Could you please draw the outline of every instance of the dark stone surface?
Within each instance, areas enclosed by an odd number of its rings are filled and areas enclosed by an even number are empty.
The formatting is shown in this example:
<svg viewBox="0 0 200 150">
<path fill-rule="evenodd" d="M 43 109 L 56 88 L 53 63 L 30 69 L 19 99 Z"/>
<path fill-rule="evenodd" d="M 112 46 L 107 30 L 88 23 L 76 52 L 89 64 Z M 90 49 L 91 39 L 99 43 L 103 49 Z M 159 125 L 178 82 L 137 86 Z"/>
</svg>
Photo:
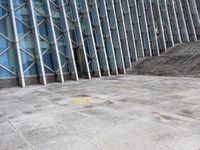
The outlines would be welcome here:
<svg viewBox="0 0 200 150">
<path fill-rule="evenodd" d="M 169 49 L 168 52 L 164 53 L 159 57 L 155 57 L 147 58 L 132 68 L 132 70 L 128 72 L 130 73 L 148 75 L 170 76 L 181 76 L 196 77 L 200 77 L 200 42 L 195 42 L 197 43 L 186 43 L 178 45 L 173 48 Z"/>
</svg>

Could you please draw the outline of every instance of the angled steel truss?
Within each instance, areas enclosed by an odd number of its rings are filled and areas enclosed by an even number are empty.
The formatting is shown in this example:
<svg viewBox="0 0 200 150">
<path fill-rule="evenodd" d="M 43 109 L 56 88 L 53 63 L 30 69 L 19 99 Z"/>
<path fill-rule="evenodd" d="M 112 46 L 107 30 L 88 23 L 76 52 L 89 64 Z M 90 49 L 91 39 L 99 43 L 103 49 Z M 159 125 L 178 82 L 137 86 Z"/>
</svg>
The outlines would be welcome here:
<svg viewBox="0 0 200 150">
<path fill-rule="evenodd" d="M 88 78 L 124 74 L 126 73 L 126 68 L 130 68 L 132 64 L 144 57 L 158 56 L 169 48 L 178 43 L 196 41 L 200 39 L 200 0 L 22 0 L 18 1 L 8 0 L 2 0 L 0 4 L 0 87 L 14 86 L 19 85 L 23 87 L 27 85 L 40 83 L 45 85 L 50 82 L 64 82 L 68 80 L 78 80 L 81 78 Z"/>
</svg>

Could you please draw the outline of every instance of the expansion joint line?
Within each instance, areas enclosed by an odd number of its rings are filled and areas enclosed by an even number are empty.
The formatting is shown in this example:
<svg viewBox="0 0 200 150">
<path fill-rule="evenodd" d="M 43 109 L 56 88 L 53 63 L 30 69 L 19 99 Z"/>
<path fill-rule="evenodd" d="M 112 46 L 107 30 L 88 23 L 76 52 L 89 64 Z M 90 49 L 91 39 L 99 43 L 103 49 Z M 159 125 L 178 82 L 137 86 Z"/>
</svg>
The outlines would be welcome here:
<svg viewBox="0 0 200 150">
<path fill-rule="evenodd" d="M 6 120 L 10 125 L 15 132 L 15 134 L 16 132 L 18 136 L 25 142 L 29 149 L 34 150 L 33 145 L 28 142 L 28 141 L 24 136 L 17 128 L 8 118 L 6 115 L 4 115 L 2 111 L 0 111 L 0 115 L 2 115 L 2 117 L 6 119 Z"/>
</svg>

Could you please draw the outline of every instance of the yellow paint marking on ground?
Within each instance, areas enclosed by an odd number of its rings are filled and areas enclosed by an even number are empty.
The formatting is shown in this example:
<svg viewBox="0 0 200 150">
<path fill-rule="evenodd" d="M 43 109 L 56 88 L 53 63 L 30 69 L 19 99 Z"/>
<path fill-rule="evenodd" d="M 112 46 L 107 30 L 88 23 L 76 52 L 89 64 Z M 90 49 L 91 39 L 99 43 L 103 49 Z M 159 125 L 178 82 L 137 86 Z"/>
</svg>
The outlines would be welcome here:
<svg viewBox="0 0 200 150">
<path fill-rule="evenodd" d="M 81 98 L 74 98 L 70 100 L 74 103 L 88 103 L 92 100 L 91 99 L 90 97 L 81 97 L 83 98 L 79 97 Z"/>
</svg>

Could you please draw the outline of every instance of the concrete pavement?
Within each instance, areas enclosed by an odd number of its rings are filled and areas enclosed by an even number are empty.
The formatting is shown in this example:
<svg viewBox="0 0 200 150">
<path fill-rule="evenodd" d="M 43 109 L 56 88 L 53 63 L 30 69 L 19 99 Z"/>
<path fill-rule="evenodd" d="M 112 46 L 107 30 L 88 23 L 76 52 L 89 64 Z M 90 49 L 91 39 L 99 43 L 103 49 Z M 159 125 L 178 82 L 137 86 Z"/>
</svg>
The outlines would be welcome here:
<svg viewBox="0 0 200 150">
<path fill-rule="evenodd" d="M 18 88 L 4 89 L 0 90 L 0 150 L 90 150 L 200 150 L 200 79 L 179 77 L 163 77 L 128 75 L 115 77 L 98 79 L 92 79 L 91 81 L 83 80 L 76 82 L 70 81 L 64 84 L 56 83 L 45 86 L 33 86 L 25 88 Z M 86 98 L 88 101 L 81 101 L 81 98 Z M 80 98 L 80 100 L 73 101 L 74 98 Z"/>
</svg>

